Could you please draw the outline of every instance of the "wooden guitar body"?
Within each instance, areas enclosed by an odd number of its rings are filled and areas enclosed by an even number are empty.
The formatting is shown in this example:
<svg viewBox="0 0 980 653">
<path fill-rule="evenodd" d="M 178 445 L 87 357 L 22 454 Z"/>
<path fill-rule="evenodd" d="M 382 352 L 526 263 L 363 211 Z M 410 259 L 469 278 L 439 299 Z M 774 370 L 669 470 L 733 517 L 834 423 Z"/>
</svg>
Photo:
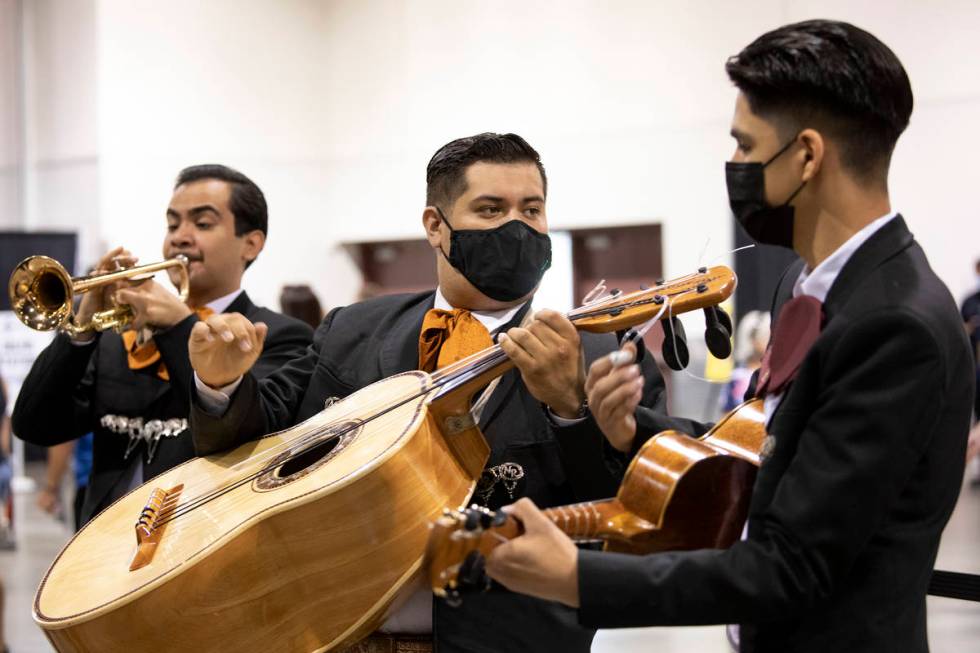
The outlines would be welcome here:
<svg viewBox="0 0 980 653">
<path fill-rule="evenodd" d="M 429 524 L 448 505 L 463 505 L 473 489 L 475 476 L 463 467 L 444 441 L 424 393 L 429 375 L 413 371 L 371 385 L 294 428 L 244 445 L 226 454 L 191 460 L 121 498 L 80 530 L 55 561 L 41 583 L 34 604 L 34 616 L 58 651 L 130 652 L 135 651 L 324 651 L 361 638 L 379 626 L 399 589 L 411 584 L 419 574 Z M 186 484 L 180 492 L 185 501 L 201 491 L 194 488 L 224 486 L 233 478 L 250 476 L 261 454 L 287 445 L 313 430 L 349 424 L 352 414 L 371 415 L 377 408 L 402 401 L 401 397 L 413 397 L 380 417 L 355 428 L 319 463 L 280 479 L 276 471 L 254 478 L 163 525 L 160 540 L 148 565 L 130 571 L 137 542 L 133 525 L 148 499 L 147 487 L 170 488 Z M 476 428 L 453 435 L 456 447 L 468 446 L 474 459 L 486 458 L 486 445 Z"/>
<path fill-rule="evenodd" d="M 635 554 L 708 548 L 726 548 L 738 540 L 747 515 L 752 490 L 766 433 L 762 400 L 750 400 L 726 415 L 704 436 L 696 438 L 674 431 L 663 431 L 646 442 L 629 465 L 616 497 L 546 509 L 543 513 L 570 538 L 579 541 L 603 541 L 605 550 Z M 493 513 L 475 506 L 464 511 L 447 510 L 434 524 L 427 545 L 425 568 L 433 593 L 454 603 L 464 600 L 462 591 L 486 585 L 478 558 L 489 555 L 496 546 L 523 533 L 523 527 L 516 519 L 504 512 Z"/>
<path fill-rule="evenodd" d="M 738 539 L 747 515 L 751 490 L 759 464 L 759 454 L 765 435 L 761 400 L 745 403 L 736 411 L 728 414 L 703 438 L 694 438 L 676 431 L 661 432 L 647 442 L 631 463 L 617 496 L 618 501 L 626 511 L 649 523 L 652 528 L 635 531 L 629 540 L 607 539 L 605 550 L 643 554 L 661 551 L 728 547 Z"/>
</svg>

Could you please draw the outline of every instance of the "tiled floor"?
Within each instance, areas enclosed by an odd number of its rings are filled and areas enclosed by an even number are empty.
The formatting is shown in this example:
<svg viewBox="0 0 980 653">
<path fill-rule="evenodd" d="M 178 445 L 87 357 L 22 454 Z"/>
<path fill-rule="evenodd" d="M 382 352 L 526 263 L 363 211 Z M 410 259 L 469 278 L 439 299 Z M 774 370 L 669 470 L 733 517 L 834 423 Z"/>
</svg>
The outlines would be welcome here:
<svg viewBox="0 0 980 653">
<path fill-rule="evenodd" d="M 5 620 L 7 641 L 12 653 L 49 653 L 52 649 L 31 619 L 31 601 L 39 579 L 68 536 L 68 530 L 35 508 L 33 494 L 17 496 L 16 505 L 18 520 L 18 549 L 14 552 L 0 552 L 0 571 L 6 590 Z M 653 628 L 600 632 L 593 650 L 597 653 L 654 651 L 658 653 L 729 653 L 722 627 L 699 627 L 695 628 Z M 980 604 L 944 599 L 929 598 L 929 633 L 932 653 L 957 653 L 980 650 Z M 937 567 L 980 573 L 980 488 L 966 487 L 944 536 Z"/>
</svg>

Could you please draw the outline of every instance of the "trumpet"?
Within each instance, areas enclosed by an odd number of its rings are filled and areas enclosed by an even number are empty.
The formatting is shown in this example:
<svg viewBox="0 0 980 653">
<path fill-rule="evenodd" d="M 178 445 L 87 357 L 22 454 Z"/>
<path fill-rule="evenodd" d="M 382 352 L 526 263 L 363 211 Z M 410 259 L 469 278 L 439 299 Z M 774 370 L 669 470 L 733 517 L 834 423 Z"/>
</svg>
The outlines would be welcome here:
<svg viewBox="0 0 980 653">
<path fill-rule="evenodd" d="M 47 256 L 37 255 L 26 258 L 17 265 L 11 275 L 8 286 L 11 308 L 22 323 L 35 330 L 48 331 L 56 329 L 73 337 L 86 332 L 113 329 L 120 333 L 135 317 L 129 305 L 117 305 L 94 314 L 88 323 L 76 324 L 73 304 L 74 296 L 123 279 L 135 282 L 144 281 L 160 270 L 178 267 L 181 277 L 178 289 L 182 301 L 186 301 L 189 289 L 188 260 L 183 254 L 160 262 L 105 273 L 73 278 L 59 262 Z"/>
</svg>

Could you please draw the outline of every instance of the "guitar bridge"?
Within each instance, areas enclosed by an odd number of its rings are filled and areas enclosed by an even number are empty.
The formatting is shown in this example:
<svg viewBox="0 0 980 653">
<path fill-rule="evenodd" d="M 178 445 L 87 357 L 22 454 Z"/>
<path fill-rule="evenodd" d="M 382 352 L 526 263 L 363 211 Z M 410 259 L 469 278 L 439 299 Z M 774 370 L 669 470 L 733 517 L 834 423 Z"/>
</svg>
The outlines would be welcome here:
<svg viewBox="0 0 980 653">
<path fill-rule="evenodd" d="M 172 510 L 177 501 L 184 486 L 180 484 L 167 491 L 156 487 L 151 493 L 135 524 L 137 547 L 129 569 L 134 571 L 149 564 L 162 537 L 166 522 L 159 524 L 161 517 L 165 518 Z"/>
</svg>

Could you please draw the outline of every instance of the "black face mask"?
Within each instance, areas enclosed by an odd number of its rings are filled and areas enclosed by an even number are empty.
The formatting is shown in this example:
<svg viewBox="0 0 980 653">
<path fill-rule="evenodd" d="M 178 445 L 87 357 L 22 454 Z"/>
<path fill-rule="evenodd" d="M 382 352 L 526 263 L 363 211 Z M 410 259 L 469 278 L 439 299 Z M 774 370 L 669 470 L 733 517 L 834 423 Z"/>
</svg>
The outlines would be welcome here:
<svg viewBox="0 0 980 653">
<path fill-rule="evenodd" d="M 449 263 L 483 294 L 498 301 L 509 302 L 528 295 L 539 283 L 544 273 L 551 265 L 551 241 L 547 235 L 539 233 L 521 220 L 511 220 L 497 228 L 484 230 L 454 230 L 440 208 L 435 207 L 451 232 L 450 251 L 449 256 L 439 247 Z"/>
<path fill-rule="evenodd" d="M 795 141 L 795 137 L 764 163 L 754 162 L 726 162 L 726 180 L 730 207 L 736 218 L 750 237 L 759 243 L 781 246 L 793 249 L 793 238 L 794 207 L 789 204 L 805 185 L 805 180 L 782 205 L 773 207 L 766 203 L 765 196 L 764 168 L 785 152 Z"/>
</svg>

